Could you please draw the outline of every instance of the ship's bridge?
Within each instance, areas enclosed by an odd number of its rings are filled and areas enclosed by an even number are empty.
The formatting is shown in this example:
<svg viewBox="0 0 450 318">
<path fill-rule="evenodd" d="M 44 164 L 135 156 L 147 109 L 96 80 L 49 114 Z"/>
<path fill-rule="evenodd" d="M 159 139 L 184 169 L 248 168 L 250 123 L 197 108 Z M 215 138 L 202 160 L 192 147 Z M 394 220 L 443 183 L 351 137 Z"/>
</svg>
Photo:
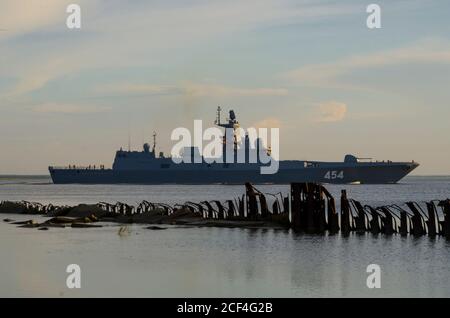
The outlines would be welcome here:
<svg viewBox="0 0 450 318">
<path fill-rule="evenodd" d="M 126 151 L 121 148 L 116 153 L 113 165 L 113 170 L 146 170 L 154 168 L 162 163 L 166 160 L 170 160 L 170 158 L 165 158 L 163 153 L 161 152 L 158 157 L 156 157 L 155 148 L 151 149 L 149 144 L 145 143 L 143 146 L 143 151 Z"/>
</svg>

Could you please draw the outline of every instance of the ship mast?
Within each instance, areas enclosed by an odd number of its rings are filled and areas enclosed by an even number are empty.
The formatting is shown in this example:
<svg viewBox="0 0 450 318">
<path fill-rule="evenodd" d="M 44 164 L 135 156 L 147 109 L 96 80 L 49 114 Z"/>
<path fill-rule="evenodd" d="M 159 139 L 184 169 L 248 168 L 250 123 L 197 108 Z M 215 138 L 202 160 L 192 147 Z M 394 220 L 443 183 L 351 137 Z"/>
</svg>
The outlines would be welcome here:
<svg viewBox="0 0 450 318">
<path fill-rule="evenodd" d="M 221 123 L 221 110 L 222 110 L 220 106 L 218 106 L 217 111 L 216 119 L 214 123 L 218 126 L 226 129 L 231 128 L 233 129 L 233 147 L 236 154 L 238 141 L 237 138 L 236 133 L 236 129 L 239 128 L 239 123 L 236 118 L 236 116 L 233 110 L 230 110 L 229 114 L 229 118 L 227 118 L 227 122 L 225 123 Z M 225 132 L 223 139 L 224 148 L 225 147 L 227 142 L 227 137 Z"/>
<path fill-rule="evenodd" d="M 215 124 L 219 126 L 222 124 L 220 124 L 221 112 L 221 108 L 222 107 L 218 106 L 217 110 L 216 121 L 215 119 Z"/>
<path fill-rule="evenodd" d="M 155 153 L 156 147 L 156 137 L 157 135 L 155 131 L 154 131 L 152 136 L 153 138 L 153 143 L 152 152 Z"/>
</svg>

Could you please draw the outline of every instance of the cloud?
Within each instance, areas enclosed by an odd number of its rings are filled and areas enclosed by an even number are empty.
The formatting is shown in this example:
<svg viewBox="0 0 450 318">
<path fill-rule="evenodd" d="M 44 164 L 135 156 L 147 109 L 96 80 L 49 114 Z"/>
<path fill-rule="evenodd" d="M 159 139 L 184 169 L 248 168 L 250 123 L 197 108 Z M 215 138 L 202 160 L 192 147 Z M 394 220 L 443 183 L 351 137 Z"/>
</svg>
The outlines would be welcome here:
<svg viewBox="0 0 450 318">
<path fill-rule="evenodd" d="M 185 83 L 182 88 L 185 94 L 194 97 L 204 97 L 208 96 L 219 97 L 225 97 L 248 96 L 283 96 L 288 94 L 287 89 L 281 88 L 243 88 L 226 86 L 222 85 L 212 84 L 190 83 Z"/>
<path fill-rule="evenodd" d="M 8 65 L 0 66 L 0 72 L 6 76 L 18 79 L 18 85 L 6 94 L 10 97 L 25 95 L 45 87 L 52 80 L 94 69 L 114 69 L 134 67 L 145 67 L 153 64 L 159 64 L 176 49 L 186 49 L 200 45 L 205 42 L 218 37 L 274 26 L 306 23 L 322 19 L 354 13 L 356 7 L 322 1 L 312 2 L 308 0 L 291 1 L 287 0 L 238 0 L 222 1 L 216 0 L 168 3 L 164 1 L 138 2 L 111 1 L 87 0 L 76 1 L 82 7 L 82 30 L 73 32 L 68 30 L 65 25 L 66 14 L 65 7 L 72 2 L 68 0 L 1 0 L 0 28 L 6 31 L 0 33 L 0 43 L 5 44 L 2 54 L 5 59 L 9 61 Z M 192 87 L 190 93 L 199 95 L 210 94 L 211 90 L 218 94 L 246 96 L 255 94 L 264 95 L 283 94 L 282 91 L 262 90 L 258 92 L 247 90 L 230 91 L 219 87 L 211 88 Z M 42 37 L 31 38 L 21 42 L 7 41 L 13 38 L 40 32 L 45 36 L 44 40 L 51 45 L 51 49 L 41 43 Z M 146 90 L 142 86 L 136 90 Z M 64 63 L 55 63 L 55 59 Z"/>
<path fill-rule="evenodd" d="M 231 97 L 254 96 L 283 96 L 288 94 L 288 90 L 283 88 L 244 88 L 215 84 L 186 82 L 178 85 L 164 85 L 142 84 L 135 84 L 129 83 L 102 85 L 94 89 L 94 93 L 121 94 L 145 94 L 154 95 L 161 94 L 184 95 L 190 97 Z"/>
<path fill-rule="evenodd" d="M 315 112 L 315 121 L 324 123 L 331 122 L 335 122 L 342 121 L 346 117 L 347 111 L 347 105 L 344 103 L 333 101 L 329 101 L 331 102 L 327 102 L 317 105 Z"/>
<path fill-rule="evenodd" d="M 60 21 L 64 24 L 65 14 L 65 1 L 57 0 L 42 0 L 38 1 L 22 0 L 2 0 L 0 14 L 0 21 L 2 29 L 6 32 L 0 33 L 0 40 L 3 39 L 37 30 L 48 26 Z"/>
<path fill-rule="evenodd" d="M 70 104 L 48 103 L 38 105 L 33 108 L 33 111 L 41 113 L 53 113 L 72 114 L 95 113 L 104 112 L 110 110 L 110 109 L 106 107 L 88 106 Z"/>
<path fill-rule="evenodd" d="M 259 121 L 250 126 L 256 128 L 281 128 L 282 124 L 281 120 L 278 118 L 274 117 L 270 117 Z"/>
<path fill-rule="evenodd" d="M 118 84 L 110 84 L 97 86 L 94 90 L 95 93 L 106 94 L 123 94 L 127 95 L 140 94 L 151 94 L 149 95 L 158 94 L 180 94 L 180 89 L 174 86 L 166 85 L 143 84 L 123 83 Z"/>
<path fill-rule="evenodd" d="M 297 84 L 309 86 L 330 87 L 335 87 L 352 86 L 347 83 L 343 82 L 342 77 L 357 70 L 363 70 L 405 64 L 409 65 L 430 63 L 435 64 L 450 64 L 450 42 L 437 39 L 423 40 L 413 45 L 396 49 L 383 51 L 366 55 L 352 56 L 330 63 L 306 65 L 297 69 L 287 72 L 282 76 Z"/>
</svg>

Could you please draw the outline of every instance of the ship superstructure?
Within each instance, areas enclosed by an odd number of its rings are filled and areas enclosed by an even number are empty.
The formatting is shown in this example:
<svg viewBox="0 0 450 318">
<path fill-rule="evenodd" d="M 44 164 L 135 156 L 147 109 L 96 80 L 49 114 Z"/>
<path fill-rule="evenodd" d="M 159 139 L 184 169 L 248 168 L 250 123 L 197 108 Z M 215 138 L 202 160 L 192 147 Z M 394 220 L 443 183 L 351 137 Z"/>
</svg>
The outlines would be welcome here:
<svg viewBox="0 0 450 318">
<path fill-rule="evenodd" d="M 200 163 L 176 163 L 169 157 L 162 153 L 156 154 L 156 134 L 153 135 L 153 146 L 145 143 L 142 151 L 135 151 L 119 149 L 116 153 L 112 167 L 108 169 L 101 165 L 82 167 L 74 165 L 63 167 L 50 166 L 49 171 L 54 184 L 68 184 L 73 183 L 88 184 L 241 184 L 246 182 L 261 183 L 287 184 L 293 182 L 350 183 L 375 184 L 396 183 L 420 165 L 415 162 L 401 162 L 362 160 L 353 155 L 346 155 L 343 162 L 332 162 L 289 160 L 278 160 L 278 171 L 273 174 L 261 174 L 261 169 L 262 164 L 258 158 L 257 162 L 251 163 L 247 160 L 249 149 L 254 146 L 259 154 L 262 144 L 257 140 L 256 145 L 251 145 L 247 136 L 242 140 L 237 140 L 234 132 L 232 138 L 224 136 L 224 151 L 227 142 L 232 142 L 235 154 L 240 146 L 245 145 L 246 153 L 246 163 L 239 163 L 235 160 L 231 163 L 227 163 L 223 150 L 223 162 L 206 162 L 203 157 Z M 229 113 L 229 117 L 226 122 L 222 122 L 220 116 L 221 109 L 219 107 L 215 123 L 217 126 L 233 132 L 240 126 L 233 109 Z M 191 156 L 200 156 L 197 149 L 193 147 L 185 149 Z M 270 156 L 270 149 L 266 149 L 267 152 Z"/>
</svg>

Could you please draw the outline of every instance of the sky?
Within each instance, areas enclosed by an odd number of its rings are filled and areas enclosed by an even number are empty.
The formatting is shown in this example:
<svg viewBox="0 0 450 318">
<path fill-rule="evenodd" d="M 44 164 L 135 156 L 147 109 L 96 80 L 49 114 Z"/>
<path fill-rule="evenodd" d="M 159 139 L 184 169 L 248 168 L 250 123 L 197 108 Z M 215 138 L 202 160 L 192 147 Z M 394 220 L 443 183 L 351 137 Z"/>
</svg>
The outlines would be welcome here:
<svg viewBox="0 0 450 318">
<path fill-rule="evenodd" d="M 193 128 L 193 119 L 204 119 L 204 126 L 213 125 L 217 106 L 235 111 L 242 127 L 280 127 L 280 159 L 341 161 L 347 153 L 381 160 L 416 161 L 422 164 L 414 173 L 420 175 L 450 175 L 450 2 L 446 0 L 338 0 L 171 0 L 155 1 L 133 0 L 0 0 L 0 174 L 46 174 L 49 165 L 92 164 L 111 166 L 116 149 L 127 148 L 129 138 L 133 149 L 141 149 L 143 142 L 151 142 L 153 131 L 157 132 L 157 150 L 169 153 L 174 143 L 170 139 L 171 131 L 178 127 Z M 366 6 L 376 2 L 381 8 L 382 29 L 368 29 Z M 68 29 L 66 8 L 72 2 L 81 6 L 81 29 Z"/>
</svg>

